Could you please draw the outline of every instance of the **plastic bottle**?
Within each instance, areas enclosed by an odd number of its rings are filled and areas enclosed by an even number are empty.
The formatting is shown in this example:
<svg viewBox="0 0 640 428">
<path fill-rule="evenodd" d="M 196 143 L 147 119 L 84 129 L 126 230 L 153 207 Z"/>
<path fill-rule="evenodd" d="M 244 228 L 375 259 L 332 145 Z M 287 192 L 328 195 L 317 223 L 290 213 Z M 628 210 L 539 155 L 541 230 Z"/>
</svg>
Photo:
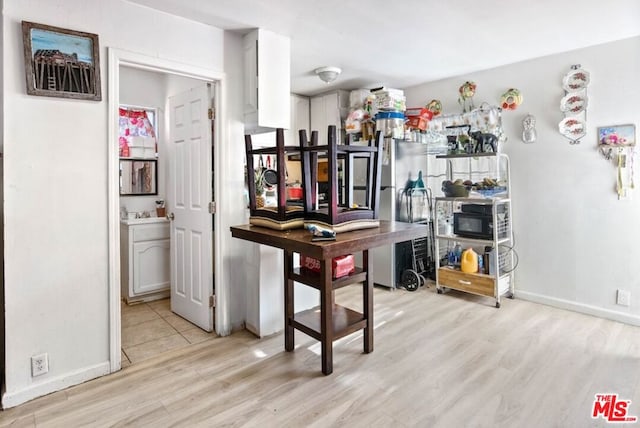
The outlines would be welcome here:
<svg viewBox="0 0 640 428">
<path fill-rule="evenodd" d="M 415 183 L 415 188 L 422 189 L 426 188 L 425 187 L 422 176 L 422 171 L 420 170 L 419 169 L 418 178 Z"/>
<path fill-rule="evenodd" d="M 478 270 L 478 255 L 472 248 L 468 248 L 462 252 L 461 261 L 461 271 L 467 273 L 476 273 Z"/>
<path fill-rule="evenodd" d="M 456 244 L 453 251 L 454 255 L 454 265 L 458 266 L 460 265 L 462 252 L 460 244 Z"/>
</svg>

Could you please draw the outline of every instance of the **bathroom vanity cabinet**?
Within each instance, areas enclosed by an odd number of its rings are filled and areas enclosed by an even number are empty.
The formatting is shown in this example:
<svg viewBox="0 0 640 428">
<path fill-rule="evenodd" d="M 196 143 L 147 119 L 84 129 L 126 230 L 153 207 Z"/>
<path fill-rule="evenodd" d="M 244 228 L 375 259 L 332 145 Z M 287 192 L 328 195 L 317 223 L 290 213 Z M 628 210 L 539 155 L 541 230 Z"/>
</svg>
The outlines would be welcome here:
<svg viewBox="0 0 640 428">
<path fill-rule="evenodd" d="M 169 221 L 164 218 L 147 218 L 122 220 L 120 229 L 121 263 L 121 297 L 128 303 L 153 300 L 168 297 L 170 292 L 170 240 Z"/>
</svg>

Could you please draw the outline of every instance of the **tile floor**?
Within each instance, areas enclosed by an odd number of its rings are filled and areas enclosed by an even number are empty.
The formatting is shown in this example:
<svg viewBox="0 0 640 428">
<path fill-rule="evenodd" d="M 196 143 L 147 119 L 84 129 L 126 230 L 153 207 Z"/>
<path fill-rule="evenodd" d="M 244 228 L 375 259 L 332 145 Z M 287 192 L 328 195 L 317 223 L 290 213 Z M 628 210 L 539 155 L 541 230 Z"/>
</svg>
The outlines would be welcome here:
<svg viewBox="0 0 640 428">
<path fill-rule="evenodd" d="M 185 347 L 217 337 L 215 333 L 208 333 L 170 311 L 170 299 L 163 299 L 151 302 L 128 305 L 121 301 L 121 314 L 122 368 L 170 350 Z"/>
</svg>

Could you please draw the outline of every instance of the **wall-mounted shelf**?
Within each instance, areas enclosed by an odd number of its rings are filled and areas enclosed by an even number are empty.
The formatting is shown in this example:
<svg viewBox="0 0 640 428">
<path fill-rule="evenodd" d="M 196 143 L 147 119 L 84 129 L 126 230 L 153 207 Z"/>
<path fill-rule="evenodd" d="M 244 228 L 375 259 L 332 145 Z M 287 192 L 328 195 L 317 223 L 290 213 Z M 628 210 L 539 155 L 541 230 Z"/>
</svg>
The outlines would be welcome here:
<svg viewBox="0 0 640 428">
<path fill-rule="evenodd" d="M 498 153 L 492 152 L 482 152 L 480 153 L 475 153 L 469 154 L 465 153 L 457 154 L 448 154 L 436 155 L 437 160 L 438 159 L 442 159 L 463 158 L 486 157 L 494 157 L 498 155 Z"/>
</svg>

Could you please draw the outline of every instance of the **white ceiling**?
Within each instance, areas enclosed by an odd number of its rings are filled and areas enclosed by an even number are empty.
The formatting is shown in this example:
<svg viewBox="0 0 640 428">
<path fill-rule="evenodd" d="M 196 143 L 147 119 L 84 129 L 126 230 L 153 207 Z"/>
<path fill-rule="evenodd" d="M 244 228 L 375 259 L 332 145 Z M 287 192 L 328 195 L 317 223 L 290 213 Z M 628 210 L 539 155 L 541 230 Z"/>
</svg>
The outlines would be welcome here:
<svg viewBox="0 0 640 428">
<path fill-rule="evenodd" d="M 401 88 L 556 53 L 640 35 L 640 0 L 474 0 L 395 0 L 129 0 L 136 3 L 224 29 L 244 32 L 260 27 L 291 37 L 291 92 L 309 95 L 333 88 L 369 88 L 382 85 L 394 88 Z M 328 65 L 340 67 L 344 72 L 329 87 L 312 72 L 315 68 Z"/>
</svg>

